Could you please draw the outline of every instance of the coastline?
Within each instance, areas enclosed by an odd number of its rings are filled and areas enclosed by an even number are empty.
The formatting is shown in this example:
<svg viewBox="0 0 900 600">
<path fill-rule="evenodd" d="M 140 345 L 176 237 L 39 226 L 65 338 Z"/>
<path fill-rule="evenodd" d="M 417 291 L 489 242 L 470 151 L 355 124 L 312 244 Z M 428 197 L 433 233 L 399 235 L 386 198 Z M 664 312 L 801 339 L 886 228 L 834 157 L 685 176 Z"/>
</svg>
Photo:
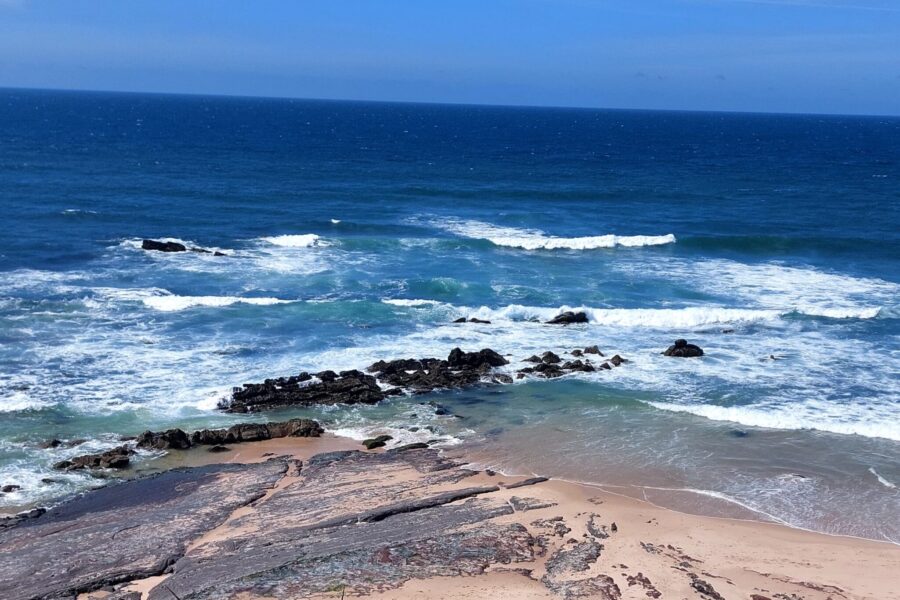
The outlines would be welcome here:
<svg viewBox="0 0 900 600">
<path fill-rule="evenodd" d="M 454 476 L 436 486 L 443 493 L 476 487 L 484 490 L 476 498 L 454 500 L 441 507 L 461 507 L 478 501 L 512 509 L 461 527 L 462 533 L 477 526 L 522 528 L 535 543 L 525 555 L 480 555 L 473 568 L 428 563 L 437 557 L 422 553 L 416 575 L 400 571 L 395 580 L 369 585 L 346 582 L 332 590 L 306 590 L 295 597 L 333 598 L 360 595 L 376 598 L 654 598 L 659 597 L 807 599 L 845 598 L 880 599 L 900 598 L 894 566 L 900 558 L 900 548 L 890 543 L 811 532 L 772 523 L 682 513 L 598 487 L 553 479 L 515 488 L 527 478 L 480 472 L 458 479 Z M 186 555 L 239 538 L 259 526 L 266 506 L 281 490 L 300 484 L 306 466 L 315 457 L 347 454 L 367 456 L 438 455 L 434 450 L 353 452 L 362 448 L 356 441 L 327 434 L 320 438 L 284 438 L 237 444 L 229 453 L 213 454 L 198 449 L 169 453 L 154 466 L 162 471 L 220 464 L 251 465 L 285 456 L 300 463 L 298 471 L 285 473 L 259 498 L 230 512 L 222 523 L 187 541 Z M 158 591 L 171 575 L 155 575 L 79 595 L 80 599 L 164 598 Z M 395 476 L 419 499 L 430 489 L 413 480 L 418 471 L 396 473 L 392 462 L 366 472 L 368 483 L 361 481 L 358 473 L 335 485 L 360 485 L 360 498 L 367 498 L 367 484 L 377 496 L 385 481 Z M 331 506 L 316 518 L 333 518 L 355 504 Z M 249 600 L 270 596 L 255 589 L 229 596 Z M 436 472 L 460 471 L 460 462 L 442 463 Z M 286 523 L 269 524 L 256 532 L 265 537 L 269 527 L 286 528 Z M 454 450 L 455 459 L 465 459 Z"/>
</svg>

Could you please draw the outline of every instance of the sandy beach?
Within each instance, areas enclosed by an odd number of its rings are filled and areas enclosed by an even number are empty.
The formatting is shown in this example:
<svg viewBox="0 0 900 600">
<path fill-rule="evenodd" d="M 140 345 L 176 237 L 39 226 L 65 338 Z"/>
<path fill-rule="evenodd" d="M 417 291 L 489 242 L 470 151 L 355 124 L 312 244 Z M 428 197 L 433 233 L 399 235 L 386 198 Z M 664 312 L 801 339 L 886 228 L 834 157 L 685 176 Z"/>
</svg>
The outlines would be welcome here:
<svg viewBox="0 0 900 600">
<path fill-rule="evenodd" d="M 384 470 L 377 475 L 410 483 L 417 494 L 481 486 L 498 488 L 478 498 L 513 509 L 490 520 L 493 525 L 523 527 L 536 543 L 533 556 L 480 564 L 474 571 L 440 574 L 424 577 L 401 576 L 395 584 L 367 585 L 346 581 L 327 591 L 300 593 L 293 597 L 337 598 L 364 595 L 374 598 L 422 599 L 481 598 L 515 599 L 550 598 L 708 598 L 783 599 L 900 599 L 900 581 L 895 567 L 900 563 L 900 547 L 886 543 L 813 533 L 767 523 L 683 514 L 596 487 L 551 480 L 515 487 L 524 478 L 482 473 L 424 490 L 413 472 Z M 361 448 L 354 440 L 329 436 L 317 439 L 282 439 L 235 445 L 232 452 L 215 455 L 197 451 L 169 454 L 167 466 L 194 466 L 214 460 L 219 462 L 249 464 L 284 455 L 303 463 L 322 453 Z M 302 483 L 303 469 L 287 474 L 261 498 L 234 511 L 223 523 L 188 543 L 187 554 L 206 551 L 229 540 L 267 534 L 267 520 L 258 517 L 279 491 Z M 123 592 L 140 592 L 140 598 L 163 598 L 149 593 L 166 585 L 167 575 L 135 581 L 117 591 L 97 591 L 79 596 L 84 599 L 119 598 Z M 248 599 L 273 597 L 266 593 L 247 591 L 225 597 Z M 364 507 L 368 500 L 343 497 L 343 509 Z"/>
</svg>

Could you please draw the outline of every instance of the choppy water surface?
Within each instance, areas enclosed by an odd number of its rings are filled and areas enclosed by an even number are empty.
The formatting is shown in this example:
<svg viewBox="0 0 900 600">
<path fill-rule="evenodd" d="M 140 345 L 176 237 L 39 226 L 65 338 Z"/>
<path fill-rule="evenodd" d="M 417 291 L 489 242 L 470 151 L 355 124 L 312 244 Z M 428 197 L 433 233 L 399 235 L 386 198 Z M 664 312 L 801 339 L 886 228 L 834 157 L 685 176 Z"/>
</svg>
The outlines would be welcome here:
<svg viewBox="0 0 900 600">
<path fill-rule="evenodd" d="M 214 406 L 235 384 L 307 370 L 361 368 L 379 359 L 446 355 L 455 345 L 471 351 L 488 346 L 518 361 L 547 349 L 560 353 L 593 344 L 631 360 L 620 369 L 510 386 L 394 399 L 380 406 L 304 411 L 355 437 L 386 430 L 402 441 L 437 438 L 494 467 L 606 484 L 643 486 L 654 501 L 673 488 L 679 509 L 718 498 L 741 513 L 818 530 L 900 541 L 900 164 L 900 119 L 743 115 L 310 102 L 278 100 L 4 91 L 0 95 L 0 396 L 0 482 L 23 487 L 0 497 L 0 509 L 52 501 L 89 485 L 85 475 L 54 473 L 49 466 L 64 456 L 114 444 L 115 435 L 168 426 L 197 427 L 232 422 Z M 179 240 L 229 255 L 147 253 L 139 248 L 142 237 Z M 677 361 L 659 354 L 677 336 L 706 348 L 703 359 Z M 586 310 L 590 324 L 561 328 L 540 324 L 564 309 Z M 37 444 L 50 437 L 87 439 L 79 448 L 45 450 Z M 422 403 L 434 400 L 463 418 L 436 415 Z M 460 315 L 489 319 L 490 325 L 450 323 Z"/>
</svg>

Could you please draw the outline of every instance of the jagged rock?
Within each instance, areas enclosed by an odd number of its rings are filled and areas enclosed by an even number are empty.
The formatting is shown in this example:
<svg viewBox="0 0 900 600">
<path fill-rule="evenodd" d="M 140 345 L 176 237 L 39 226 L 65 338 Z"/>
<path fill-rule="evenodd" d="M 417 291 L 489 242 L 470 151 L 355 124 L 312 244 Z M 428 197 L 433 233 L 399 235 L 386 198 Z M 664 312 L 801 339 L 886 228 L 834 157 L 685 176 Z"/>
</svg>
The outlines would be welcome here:
<svg viewBox="0 0 900 600">
<path fill-rule="evenodd" d="M 546 322 L 548 324 L 564 324 L 587 323 L 588 319 L 586 313 L 582 312 L 565 311 Z"/>
<path fill-rule="evenodd" d="M 621 357 L 617 354 L 610 358 L 609 361 L 612 365 L 617 367 L 627 361 Z"/>
<path fill-rule="evenodd" d="M 454 320 L 453 323 L 466 323 L 467 321 L 466 317 L 461 317 Z"/>
<path fill-rule="evenodd" d="M 503 373 L 497 373 L 492 378 L 492 382 L 500 384 L 510 384 L 514 382 L 511 376 Z"/>
<path fill-rule="evenodd" d="M 128 445 L 123 445 L 104 452 L 79 456 L 66 460 L 54 464 L 54 468 L 60 470 L 68 470 L 95 469 L 99 468 L 106 469 L 119 469 L 126 468 L 130 463 L 130 456 L 135 453 Z"/>
<path fill-rule="evenodd" d="M 523 362 L 540 363 L 542 362 L 542 360 L 539 356 L 535 355 L 532 355 L 532 356 L 528 358 L 523 360 Z"/>
<path fill-rule="evenodd" d="M 584 353 L 587 354 L 595 354 L 600 356 L 604 356 L 597 345 L 595 345 L 584 348 Z"/>
<path fill-rule="evenodd" d="M 597 368 L 605 370 L 611 370 L 611 368 L 612 368 L 608 362 L 604 362 Z"/>
<path fill-rule="evenodd" d="M 187 251 L 187 247 L 185 245 L 175 242 L 164 242 L 155 240 L 145 239 L 142 242 L 142 249 L 164 252 L 182 252 Z"/>
<path fill-rule="evenodd" d="M 568 361 L 561 366 L 563 370 L 573 371 L 588 372 L 593 372 L 597 369 L 590 363 L 586 363 L 580 360 L 576 360 L 574 361 Z"/>
<path fill-rule="evenodd" d="M 575 357 L 580 357 L 584 356 L 584 352 L 580 349 L 575 349 L 570 352 L 571 355 Z"/>
<path fill-rule="evenodd" d="M 469 322 L 471 323 L 482 324 L 491 324 L 491 320 L 486 320 L 472 317 L 474 318 L 469 318 Z"/>
<path fill-rule="evenodd" d="M 138 436 L 136 442 L 136 446 L 141 448 L 156 449 L 187 449 L 191 447 L 191 441 L 189 437 L 183 430 L 175 428 L 160 432 L 145 431 Z"/>
<path fill-rule="evenodd" d="M 560 357 L 551 351 L 547 351 L 542 354 L 541 357 L 542 362 L 548 364 L 560 363 L 561 361 Z"/>
<path fill-rule="evenodd" d="M 7 484 L 0 487 L 0 492 L 7 493 L 13 492 L 22 489 L 20 485 L 11 484 Z"/>
<path fill-rule="evenodd" d="M 703 350 L 698 346 L 693 344 L 689 344 L 685 339 L 675 340 L 674 344 L 665 350 L 664 355 L 674 357 L 699 357 L 704 355 Z"/>
<path fill-rule="evenodd" d="M 380 435 L 373 438 L 366 439 L 361 442 L 364 447 L 369 450 L 385 446 L 387 441 L 393 440 L 393 437 L 389 435 Z"/>
<path fill-rule="evenodd" d="M 508 364 L 507 360 L 491 349 L 484 349 L 478 352 L 464 352 L 457 347 L 450 352 L 447 361 L 433 358 L 417 359 L 402 359 L 391 361 L 378 361 L 366 370 L 377 374 L 380 381 L 418 393 L 430 392 L 436 389 L 454 389 L 477 384 L 490 372 L 491 368 Z"/>
<path fill-rule="evenodd" d="M 229 412 L 251 412 L 292 405 L 307 406 L 321 404 L 374 404 L 384 399 L 386 395 L 380 388 L 375 378 L 355 370 L 343 372 L 339 375 L 331 371 L 324 371 L 316 375 L 320 381 L 314 383 L 308 373 L 286 378 L 268 379 L 260 384 L 244 384 L 243 388 L 235 388 L 229 401 L 220 404 L 220 408 Z"/>
<path fill-rule="evenodd" d="M 483 349 L 477 352 L 464 352 L 459 348 L 454 348 L 450 353 L 447 360 L 450 367 L 455 368 L 481 368 L 485 366 L 492 367 L 503 366 L 509 362 L 496 352 L 490 349 Z"/>
</svg>

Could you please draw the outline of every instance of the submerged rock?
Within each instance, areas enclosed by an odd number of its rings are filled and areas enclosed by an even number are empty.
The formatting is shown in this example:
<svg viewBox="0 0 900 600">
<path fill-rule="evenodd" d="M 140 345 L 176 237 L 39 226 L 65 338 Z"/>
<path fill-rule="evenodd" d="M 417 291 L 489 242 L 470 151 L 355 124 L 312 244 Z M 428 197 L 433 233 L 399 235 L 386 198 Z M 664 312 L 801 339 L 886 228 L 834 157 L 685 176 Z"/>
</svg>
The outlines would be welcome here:
<svg viewBox="0 0 900 600">
<path fill-rule="evenodd" d="M 693 344 L 689 344 L 685 339 L 676 339 L 674 344 L 665 350 L 663 354 L 666 356 L 677 357 L 699 357 L 704 355 L 704 351 L 698 346 Z"/>
<path fill-rule="evenodd" d="M 580 312 L 566 311 L 545 322 L 548 324 L 565 324 L 588 323 L 588 318 L 585 312 Z"/>
</svg>

